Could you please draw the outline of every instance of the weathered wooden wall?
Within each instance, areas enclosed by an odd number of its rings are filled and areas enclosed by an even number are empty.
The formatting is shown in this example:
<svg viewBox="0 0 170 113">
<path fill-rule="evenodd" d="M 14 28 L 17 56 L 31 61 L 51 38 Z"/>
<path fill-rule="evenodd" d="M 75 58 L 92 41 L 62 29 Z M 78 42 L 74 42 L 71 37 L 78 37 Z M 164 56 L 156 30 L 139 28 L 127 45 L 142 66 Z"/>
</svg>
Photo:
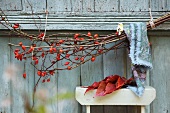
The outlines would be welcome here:
<svg viewBox="0 0 170 113">
<path fill-rule="evenodd" d="M 34 33 L 37 33 L 37 29 L 44 29 L 45 17 L 44 12 L 46 8 L 49 12 L 47 30 L 53 30 L 46 32 L 60 32 L 59 30 L 73 30 L 83 30 L 81 31 L 70 31 L 73 32 L 83 32 L 92 31 L 92 33 L 106 34 L 113 33 L 109 30 L 115 30 L 118 22 L 122 22 L 126 25 L 130 22 L 145 22 L 149 21 L 149 17 L 148 8 L 151 7 L 153 16 L 155 18 L 170 11 L 170 0 L 142 0 L 144 1 L 136 0 L 96 0 L 43 0 L 39 1 L 31 0 L 0 0 L 0 8 L 5 11 L 11 23 L 21 23 L 22 28 L 29 30 L 34 30 Z M 76 86 L 92 84 L 94 81 L 98 81 L 112 74 L 118 74 L 126 77 L 130 77 L 130 62 L 126 50 L 122 49 L 123 50 L 117 50 L 117 58 L 114 51 L 107 52 L 108 53 L 98 57 L 94 63 L 89 62 L 71 71 L 58 71 L 52 79 L 50 83 L 40 84 L 37 88 L 50 91 L 49 95 L 53 96 L 58 93 L 65 91 L 74 92 Z M 8 42 L 17 43 L 21 40 L 18 38 L 12 38 L 9 36 L 4 36 L 4 29 L 0 24 L 0 58 L 3 60 L 0 60 L 1 67 L 0 68 L 0 96 L 0 103 L 5 98 L 12 97 L 13 100 L 11 105 L 6 108 L 0 109 L 0 112 L 13 113 L 23 113 L 24 111 L 23 106 L 24 100 L 21 96 L 21 92 L 25 91 L 30 94 L 33 92 L 33 88 L 38 78 L 33 67 L 29 63 L 29 61 L 25 62 L 20 62 L 15 60 L 12 51 L 7 44 Z M 149 73 L 147 85 L 148 84 L 156 88 L 157 92 L 157 96 L 154 102 L 146 109 L 147 113 L 168 113 L 170 110 L 170 101 L 168 97 L 170 93 L 168 89 L 170 84 L 168 74 L 169 76 L 170 58 L 170 52 L 168 48 L 170 48 L 170 34 L 162 30 L 170 30 L 170 25 L 168 21 L 156 29 L 155 31 L 149 31 L 149 37 L 152 44 L 152 49 L 154 69 Z M 67 101 L 61 101 L 57 100 L 57 102 L 48 107 L 53 113 L 85 113 L 84 106 L 80 106 L 75 99 Z M 92 109 L 92 113 L 140 113 L 139 107 L 129 106 L 94 106 Z M 16 76 L 14 81 L 17 83 L 14 89 L 13 83 L 4 80 L 3 73 L 9 62 L 12 62 L 21 66 L 21 67 Z M 27 73 L 27 80 L 22 79 L 22 74 L 25 70 Z M 39 26 L 41 23 L 41 27 L 37 28 L 35 22 Z M 29 44 L 26 40 L 22 43 Z M 40 22 L 39 16 L 42 20 Z M 59 64 L 55 66 L 62 66 Z"/>
</svg>

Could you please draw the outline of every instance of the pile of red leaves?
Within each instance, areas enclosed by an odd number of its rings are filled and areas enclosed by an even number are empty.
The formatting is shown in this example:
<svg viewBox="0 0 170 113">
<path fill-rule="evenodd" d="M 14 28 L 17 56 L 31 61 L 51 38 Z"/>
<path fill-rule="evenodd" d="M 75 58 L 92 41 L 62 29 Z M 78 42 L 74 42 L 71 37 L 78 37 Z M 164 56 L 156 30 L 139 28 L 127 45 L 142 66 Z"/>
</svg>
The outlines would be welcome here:
<svg viewBox="0 0 170 113">
<path fill-rule="evenodd" d="M 91 90 L 97 89 L 96 94 L 96 96 L 106 96 L 104 95 L 109 94 L 117 90 L 123 88 L 128 86 L 126 85 L 134 85 L 134 78 L 131 78 L 127 80 L 125 77 L 122 77 L 118 75 L 112 75 L 107 77 L 103 80 L 98 82 L 94 82 L 91 86 L 83 87 L 88 89 L 84 92 L 86 93 Z"/>
</svg>

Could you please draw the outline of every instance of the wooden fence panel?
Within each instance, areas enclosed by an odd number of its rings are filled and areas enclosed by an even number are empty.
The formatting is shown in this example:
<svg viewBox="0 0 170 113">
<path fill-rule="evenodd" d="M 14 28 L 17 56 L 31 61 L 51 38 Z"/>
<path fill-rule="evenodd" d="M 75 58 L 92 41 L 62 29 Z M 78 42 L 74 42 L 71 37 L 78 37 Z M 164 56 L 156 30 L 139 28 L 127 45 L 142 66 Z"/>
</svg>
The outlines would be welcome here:
<svg viewBox="0 0 170 113">
<path fill-rule="evenodd" d="M 104 54 L 103 60 L 104 64 L 103 63 L 104 67 L 104 76 L 107 77 L 107 76 L 116 74 L 122 76 L 124 76 L 125 75 L 124 70 L 125 68 L 124 67 L 126 66 L 126 62 L 124 62 L 125 57 L 126 57 L 124 53 L 125 51 L 125 49 L 120 49 L 116 50 L 115 48 L 115 51 L 109 51 L 108 53 Z M 104 113 L 111 113 L 109 112 L 116 113 L 120 112 L 122 113 L 126 113 L 126 106 L 104 106 Z M 111 44 L 110 44 L 106 46 L 108 46 L 109 47 L 113 45 Z"/>
<path fill-rule="evenodd" d="M 65 92 L 67 92 L 75 94 L 75 90 L 76 86 L 80 86 L 80 67 L 77 68 L 72 70 L 68 70 L 58 71 L 57 75 L 58 77 L 57 81 L 56 81 L 58 85 L 58 94 Z M 60 100 L 65 98 L 64 97 L 62 98 L 58 101 L 58 113 L 78 113 L 80 109 L 80 107 L 78 103 L 77 102 L 73 96 L 72 99 L 66 100 Z M 58 67 L 60 68 L 61 67 L 67 67 L 62 65 L 67 61 L 65 60 L 61 61 L 63 62 L 58 63 Z"/>
<path fill-rule="evenodd" d="M 170 7 L 170 1 L 168 0 L 160 0 L 162 1 L 158 0 L 151 0 L 150 4 L 152 9 L 152 11 L 169 11 L 170 9 L 169 5 Z"/>
<path fill-rule="evenodd" d="M 155 36 L 151 37 L 152 49 L 153 65 L 153 69 L 151 72 L 150 81 L 151 79 L 151 86 L 152 86 L 157 89 L 155 90 L 157 91 L 156 98 L 152 104 L 151 107 L 151 113 L 168 113 L 170 110 L 170 103 L 169 105 L 170 99 L 169 97 L 170 93 L 169 88 L 170 84 L 169 82 L 170 78 L 169 73 L 170 75 L 170 68 L 169 70 L 170 64 L 170 44 L 170 40 L 169 35 L 167 36 Z"/>
<path fill-rule="evenodd" d="M 71 7 L 72 1 L 70 0 L 58 0 L 52 1 L 54 0 L 48 0 L 47 3 L 47 8 L 51 13 L 51 11 L 58 12 L 71 12 L 71 11 L 72 5 Z"/>
<path fill-rule="evenodd" d="M 14 54 L 12 49 L 10 53 L 11 62 L 16 68 L 16 74 L 13 78 L 11 84 L 11 96 L 12 100 L 13 100 L 11 105 L 12 113 L 16 113 L 25 112 L 24 107 L 25 98 L 23 97 L 25 93 L 26 94 L 28 95 L 26 96 L 31 96 L 33 92 L 34 80 L 34 69 L 30 64 L 28 61 L 22 61 L 22 62 L 17 60 Z M 11 38 L 10 41 L 12 43 L 18 44 L 19 43 L 21 39 L 15 38 Z M 30 44 L 29 43 L 27 40 L 23 40 L 23 44 L 26 45 Z M 23 77 L 23 73 L 25 72 L 27 73 L 27 77 L 25 80 Z M 29 101 L 31 102 L 32 99 L 30 97 Z M 13 49 L 15 49 L 14 47 Z"/>
<path fill-rule="evenodd" d="M 83 0 L 83 12 L 94 12 L 94 0 Z"/>
<path fill-rule="evenodd" d="M 23 4 L 22 3 L 23 7 L 23 11 L 26 13 L 41 13 L 39 12 L 44 13 L 45 13 L 46 5 L 46 0 L 36 1 L 38 0 L 22 0 Z M 35 16 L 34 14 L 33 16 Z"/>
<path fill-rule="evenodd" d="M 10 106 L 6 106 L 5 108 L 5 101 L 10 101 L 11 97 L 10 83 L 9 76 L 8 77 L 9 69 L 7 74 L 7 67 L 9 66 L 10 60 L 10 51 L 9 53 L 10 49 L 9 46 L 6 44 L 9 42 L 9 38 L 8 37 L 4 38 L 3 38 L 0 36 L 1 40 L 0 41 L 1 45 L 0 43 L 0 59 L 1 57 L 0 64 L 1 65 L 0 72 L 0 81 L 1 79 L 0 86 L 1 86 L 0 91 L 0 112 L 3 112 L 10 113 L 11 109 L 11 107 Z M 1 33 L 2 33 L 1 31 L 0 35 Z"/>
<path fill-rule="evenodd" d="M 20 0 L 15 0 L 15 2 L 12 0 L 0 0 L 0 7 L 2 10 L 9 11 L 21 11 L 22 9 L 22 1 Z"/>
<path fill-rule="evenodd" d="M 119 11 L 119 0 L 95 0 L 95 12 L 108 12 Z"/>
<path fill-rule="evenodd" d="M 89 61 L 82 65 L 81 66 L 81 85 L 84 86 L 88 86 L 95 82 L 96 80 L 96 82 L 100 81 L 104 78 L 103 71 L 103 58 L 101 54 L 100 56 L 98 56 L 94 62 Z M 92 106 L 91 109 L 91 113 L 103 113 L 103 106 Z M 82 113 L 85 113 L 84 109 L 81 110 L 83 110 Z M 94 33 L 92 32 L 92 34 L 96 34 Z M 95 99 L 95 94 L 94 97 Z"/>
<path fill-rule="evenodd" d="M 139 0 L 127 0 L 129 1 L 120 0 L 120 11 L 125 12 L 135 12 L 139 11 L 137 12 L 142 11 L 148 11 L 149 7 L 149 0 L 141 0 L 143 1 Z"/>
</svg>

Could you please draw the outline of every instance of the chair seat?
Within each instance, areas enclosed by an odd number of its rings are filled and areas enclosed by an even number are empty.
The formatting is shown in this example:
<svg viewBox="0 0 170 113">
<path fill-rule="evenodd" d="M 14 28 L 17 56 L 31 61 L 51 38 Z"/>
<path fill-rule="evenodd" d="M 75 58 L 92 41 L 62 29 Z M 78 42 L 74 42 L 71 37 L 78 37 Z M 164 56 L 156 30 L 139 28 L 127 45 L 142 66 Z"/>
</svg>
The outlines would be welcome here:
<svg viewBox="0 0 170 113">
<path fill-rule="evenodd" d="M 77 87 L 76 88 L 76 100 L 82 105 L 142 105 L 148 105 L 155 99 L 156 95 L 156 91 L 153 87 L 147 86 L 145 87 L 145 91 L 142 97 L 139 97 L 134 94 L 131 90 L 125 88 L 123 89 L 118 90 L 110 94 L 103 96 L 94 97 L 95 95 L 96 90 L 93 90 L 89 91 L 84 95 L 85 92 L 87 88 Z"/>
</svg>

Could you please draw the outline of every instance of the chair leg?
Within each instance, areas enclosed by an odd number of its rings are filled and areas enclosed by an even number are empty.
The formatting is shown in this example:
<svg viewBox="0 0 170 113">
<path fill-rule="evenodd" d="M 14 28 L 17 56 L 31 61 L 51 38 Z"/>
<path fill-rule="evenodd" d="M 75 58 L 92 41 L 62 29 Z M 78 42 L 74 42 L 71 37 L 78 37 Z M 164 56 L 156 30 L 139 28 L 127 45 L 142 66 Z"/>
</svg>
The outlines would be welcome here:
<svg viewBox="0 0 170 113">
<path fill-rule="evenodd" d="M 90 105 L 86 105 L 86 113 L 90 113 Z"/>
<path fill-rule="evenodd" d="M 145 106 L 141 106 L 141 113 L 145 113 Z"/>
</svg>

